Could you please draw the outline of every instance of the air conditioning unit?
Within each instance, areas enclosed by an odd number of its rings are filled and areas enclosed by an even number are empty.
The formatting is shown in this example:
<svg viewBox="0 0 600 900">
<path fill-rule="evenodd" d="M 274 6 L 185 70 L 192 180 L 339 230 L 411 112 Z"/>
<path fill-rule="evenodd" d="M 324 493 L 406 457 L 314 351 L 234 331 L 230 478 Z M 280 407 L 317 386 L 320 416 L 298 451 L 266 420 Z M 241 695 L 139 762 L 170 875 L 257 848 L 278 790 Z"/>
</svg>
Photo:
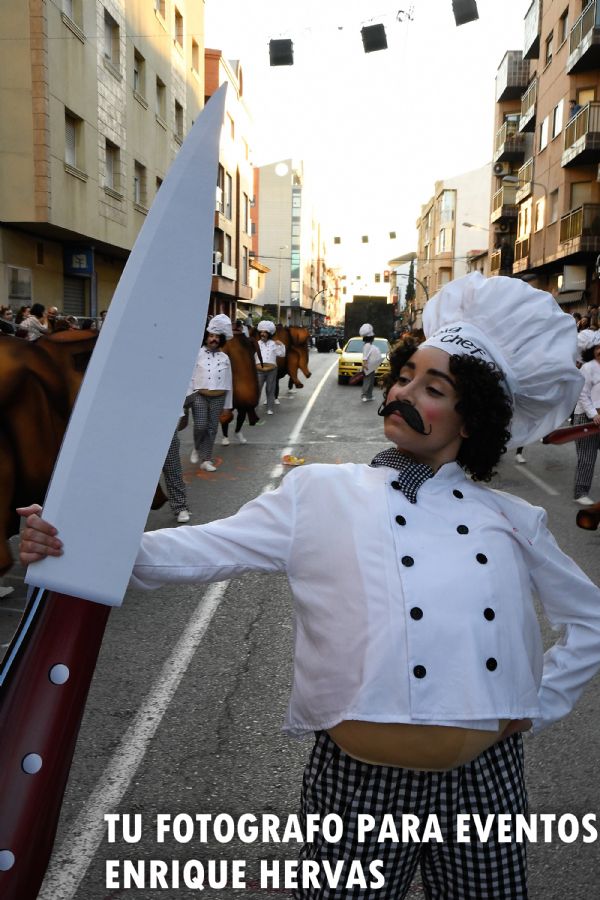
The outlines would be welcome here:
<svg viewBox="0 0 600 900">
<path fill-rule="evenodd" d="M 511 168 L 510 163 L 506 162 L 498 162 L 493 165 L 493 171 L 496 176 L 500 177 L 511 174 Z"/>
<path fill-rule="evenodd" d="M 510 231 L 510 224 L 506 222 L 501 222 L 496 226 L 495 231 L 497 233 L 504 234 Z"/>
</svg>

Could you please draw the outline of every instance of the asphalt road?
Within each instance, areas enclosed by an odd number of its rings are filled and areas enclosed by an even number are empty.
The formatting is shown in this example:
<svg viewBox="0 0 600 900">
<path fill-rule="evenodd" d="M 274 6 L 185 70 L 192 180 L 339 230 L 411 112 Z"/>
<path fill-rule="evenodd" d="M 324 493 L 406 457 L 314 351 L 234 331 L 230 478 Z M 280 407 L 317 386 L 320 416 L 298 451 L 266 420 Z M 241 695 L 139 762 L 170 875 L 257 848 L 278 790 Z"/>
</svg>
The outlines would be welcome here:
<svg viewBox="0 0 600 900">
<path fill-rule="evenodd" d="M 296 844 L 199 841 L 197 825 L 189 842 L 156 841 L 156 816 L 210 815 L 274 814 L 282 819 L 296 812 L 302 771 L 311 742 L 293 742 L 279 734 L 289 689 L 292 632 L 290 596 L 284 577 L 250 576 L 221 587 L 198 588 L 182 586 L 149 593 L 130 591 L 122 608 L 112 612 L 85 715 L 64 805 L 53 861 L 40 896 L 44 900 L 103 900 L 113 898 L 193 897 L 199 892 L 181 887 L 172 891 L 113 887 L 105 880 L 108 859 L 122 875 L 122 860 L 197 860 L 220 860 L 232 866 L 234 860 L 246 860 L 246 890 L 206 888 L 203 897 L 261 897 L 270 893 L 291 897 L 289 891 L 257 889 L 259 860 L 294 860 Z M 281 454 L 291 452 L 311 462 L 369 461 L 384 444 L 376 403 L 361 404 L 359 388 L 337 385 L 334 355 L 311 354 L 312 377 L 303 390 L 288 394 L 284 387 L 276 414 L 245 430 L 248 445 L 215 446 L 217 473 L 203 473 L 189 463 L 191 428 L 182 434 L 182 451 L 193 524 L 229 515 L 282 475 Z M 600 749 L 597 735 L 600 718 L 600 678 L 596 678 L 569 719 L 539 736 L 526 738 L 527 770 L 531 812 L 581 817 L 592 812 L 600 818 Z M 537 444 L 526 449 L 527 465 L 517 466 L 511 453 L 502 461 L 496 485 L 547 509 L 552 530 L 562 546 L 598 584 L 600 580 L 600 533 L 580 531 L 576 526 L 571 494 L 575 446 L 547 447 Z M 554 834 L 551 843 L 541 839 L 530 845 L 530 900 L 590 900 L 600 897 L 600 843 L 562 842 Z M 15 625 L 24 596 L 18 567 L 6 581 L 16 589 L 0 602 L 0 638 Z M 173 525 L 168 508 L 149 514 L 148 529 Z M 131 817 L 115 823 L 116 842 L 109 843 L 104 817 L 107 813 Z M 299 420 L 325 375 L 322 388 L 297 437 Z M 416 881 L 410 899 L 424 896 Z M 126 842 L 124 835 L 137 839 L 136 824 L 141 828 L 141 840 Z"/>
</svg>

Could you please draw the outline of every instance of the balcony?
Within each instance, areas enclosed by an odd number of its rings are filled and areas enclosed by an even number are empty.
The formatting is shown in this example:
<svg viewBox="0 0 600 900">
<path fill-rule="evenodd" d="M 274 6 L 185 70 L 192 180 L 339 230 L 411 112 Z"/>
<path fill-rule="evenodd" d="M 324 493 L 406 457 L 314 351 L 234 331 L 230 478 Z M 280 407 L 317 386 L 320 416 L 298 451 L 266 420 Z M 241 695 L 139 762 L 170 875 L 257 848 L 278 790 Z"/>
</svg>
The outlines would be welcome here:
<svg viewBox="0 0 600 900">
<path fill-rule="evenodd" d="M 564 148 L 561 161 L 563 167 L 583 165 L 600 161 L 600 102 L 590 102 L 583 107 L 567 124 L 564 131 Z"/>
<path fill-rule="evenodd" d="M 600 11 L 597 0 L 592 0 L 585 9 L 571 30 L 569 38 L 569 53 L 566 66 L 566 73 L 571 74 L 592 70 L 600 67 Z"/>
<path fill-rule="evenodd" d="M 506 120 L 498 131 L 495 138 L 494 162 L 515 161 L 523 160 L 527 152 L 530 151 L 531 143 L 531 139 L 529 135 L 519 132 L 519 122 L 515 119 Z"/>
<path fill-rule="evenodd" d="M 534 0 L 525 15 L 524 24 L 525 30 L 523 48 L 523 59 L 539 59 L 540 37 L 541 25 L 539 0 Z"/>
<path fill-rule="evenodd" d="M 520 98 L 529 84 L 529 61 L 522 59 L 522 51 L 507 51 L 498 69 L 496 77 L 496 101 L 501 102 Z"/>
<path fill-rule="evenodd" d="M 517 215 L 516 194 L 516 185 L 505 185 L 494 193 L 492 201 L 492 210 L 490 220 L 493 223 L 505 219 L 516 219 Z"/>
<path fill-rule="evenodd" d="M 521 98 L 521 111 L 518 128 L 519 132 L 531 132 L 535 131 L 536 117 L 536 108 L 538 81 L 536 77 Z"/>
<path fill-rule="evenodd" d="M 513 269 L 513 273 L 517 273 L 523 271 L 529 267 L 530 239 L 530 235 L 517 239 L 515 243 L 515 247 Z"/>
<path fill-rule="evenodd" d="M 512 274 L 512 264 L 514 256 L 514 252 L 512 246 L 504 246 L 494 250 L 490 255 L 490 275 L 508 275 Z"/>
<path fill-rule="evenodd" d="M 517 175 L 518 179 L 518 183 L 516 186 L 516 191 L 515 202 L 518 204 L 532 194 L 533 170 L 534 162 L 533 158 L 529 158 L 525 164 L 519 169 Z"/>
<path fill-rule="evenodd" d="M 559 241 L 562 246 L 561 250 L 565 255 L 578 252 L 591 252 L 598 253 L 600 249 L 600 204 L 589 203 L 572 210 L 560 219 L 560 226 Z"/>
</svg>

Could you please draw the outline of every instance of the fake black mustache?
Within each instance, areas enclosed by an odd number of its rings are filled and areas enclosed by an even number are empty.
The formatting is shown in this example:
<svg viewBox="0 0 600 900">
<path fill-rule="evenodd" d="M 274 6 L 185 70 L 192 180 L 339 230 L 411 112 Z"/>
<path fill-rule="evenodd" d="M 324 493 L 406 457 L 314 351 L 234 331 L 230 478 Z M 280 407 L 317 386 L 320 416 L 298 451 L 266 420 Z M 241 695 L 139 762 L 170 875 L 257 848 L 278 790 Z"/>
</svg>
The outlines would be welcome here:
<svg viewBox="0 0 600 900">
<path fill-rule="evenodd" d="M 386 417 L 397 411 L 410 427 L 418 433 L 426 436 L 431 433 L 431 424 L 426 432 L 422 418 L 416 408 L 406 401 L 400 400 L 395 400 L 387 404 L 382 403 L 377 411 L 379 416 Z"/>
</svg>

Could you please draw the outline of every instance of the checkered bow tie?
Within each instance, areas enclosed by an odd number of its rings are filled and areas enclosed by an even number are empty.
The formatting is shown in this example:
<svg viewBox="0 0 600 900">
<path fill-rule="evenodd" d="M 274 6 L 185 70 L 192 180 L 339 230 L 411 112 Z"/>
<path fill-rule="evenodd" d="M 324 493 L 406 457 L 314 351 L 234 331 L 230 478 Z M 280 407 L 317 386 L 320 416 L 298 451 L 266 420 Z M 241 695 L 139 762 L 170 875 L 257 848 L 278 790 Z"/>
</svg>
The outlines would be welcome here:
<svg viewBox="0 0 600 900">
<path fill-rule="evenodd" d="M 400 489 L 411 503 L 416 504 L 418 490 L 428 479 L 434 476 L 433 470 L 426 464 L 417 462 L 403 454 L 397 448 L 390 448 L 377 454 L 369 464 L 373 467 L 387 466 L 398 470 L 397 482 Z"/>
</svg>

